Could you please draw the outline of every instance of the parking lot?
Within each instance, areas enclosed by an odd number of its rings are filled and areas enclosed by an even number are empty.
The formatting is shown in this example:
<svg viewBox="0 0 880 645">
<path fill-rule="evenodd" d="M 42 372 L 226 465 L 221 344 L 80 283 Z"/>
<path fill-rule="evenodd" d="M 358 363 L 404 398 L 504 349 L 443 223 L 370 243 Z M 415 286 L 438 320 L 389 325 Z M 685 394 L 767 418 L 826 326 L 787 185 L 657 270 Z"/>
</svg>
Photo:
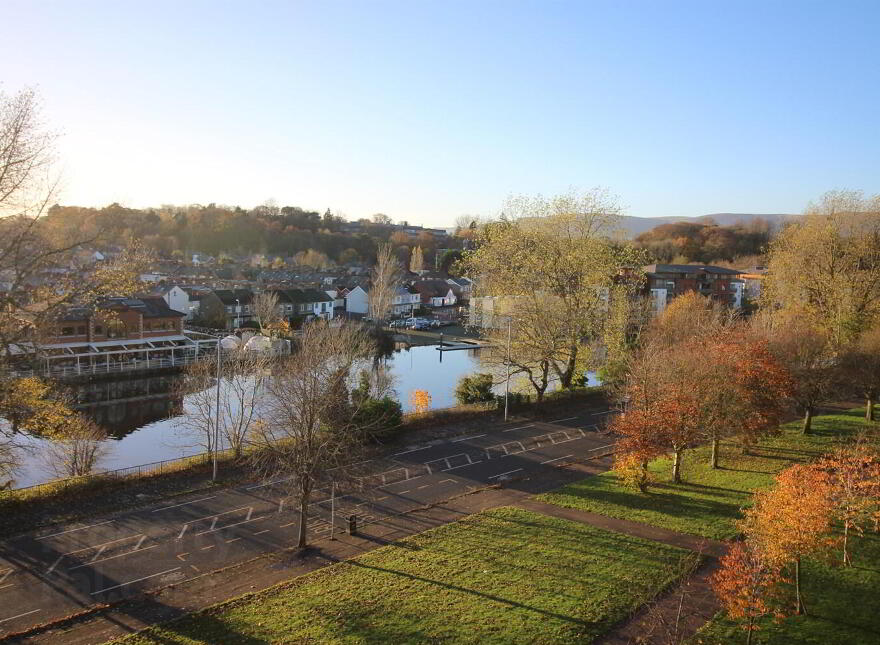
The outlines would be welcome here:
<svg viewBox="0 0 880 645">
<path fill-rule="evenodd" d="M 110 602 L 292 545 L 301 514 L 289 497 L 287 482 L 282 479 L 204 493 L 147 508 L 23 535 L 0 544 L 0 634 L 64 616 L 100 602 Z M 499 423 L 487 426 L 485 431 L 429 445 L 408 448 L 386 458 L 362 464 L 354 478 L 315 492 L 309 505 L 311 540 L 327 539 L 332 531 L 345 530 L 350 517 L 362 526 L 489 485 L 535 474 L 571 459 L 608 453 L 612 440 L 600 430 L 608 410 L 594 410 L 567 417 L 543 421 Z"/>
</svg>

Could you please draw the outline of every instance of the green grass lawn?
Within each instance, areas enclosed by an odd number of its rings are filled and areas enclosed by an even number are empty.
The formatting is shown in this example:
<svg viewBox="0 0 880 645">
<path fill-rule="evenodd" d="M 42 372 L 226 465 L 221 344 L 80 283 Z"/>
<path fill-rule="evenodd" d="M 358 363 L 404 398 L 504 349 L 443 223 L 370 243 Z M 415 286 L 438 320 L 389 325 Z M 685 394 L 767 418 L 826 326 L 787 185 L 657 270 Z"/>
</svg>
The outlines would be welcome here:
<svg viewBox="0 0 880 645">
<path fill-rule="evenodd" d="M 743 455 L 739 446 L 725 443 L 721 448 L 720 469 L 714 470 L 707 466 L 709 451 L 708 446 L 685 452 L 682 470 L 683 484 L 671 484 L 671 460 L 658 459 L 649 466 L 657 481 L 648 494 L 620 485 L 613 473 L 606 473 L 577 482 L 538 497 L 543 501 L 620 518 L 638 521 L 682 532 L 723 540 L 737 534 L 735 521 L 741 517 L 740 509 L 750 503 L 752 490 L 771 484 L 775 473 L 794 462 L 812 460 L 832 449 L 841 438 L 849 438 L 866 428 L 863 408 L 814 417 L 812 432 L 806 436 L 801 433 L 799 421 L 785 424 L 782 435 L 764 441 L 748 455 Z"/>
<path fill-rule="evenodd" d="M 503 507 L 476 515 L 301 577 L 261 593 L 245 597 L 121 640 L 128 645 L 187 643 L 236 644 L 279 643 L 553 643 L 587 643 L 679 578 L 686 563 L 693 563 L 697 556 L 684 550 L 522 510 Z"/>
<path fill-rule="evenodd" d="M 853 567 L 839 568 L 839 552 L 831 553 L 830 564 L 814 560 L 804 561 L 803 594 L 809 615 L 785 618 L 780 624 L 766 619 L 753 639 L 754 645 L 864 645 L 880 643 L 880 535 L 869 533 L 852 541 Z M 705 626 L 691 642 L 704 645 L 737 645 L 745 643 L 746 634 L 740 626 L 719 615 Z"/>
</svg>

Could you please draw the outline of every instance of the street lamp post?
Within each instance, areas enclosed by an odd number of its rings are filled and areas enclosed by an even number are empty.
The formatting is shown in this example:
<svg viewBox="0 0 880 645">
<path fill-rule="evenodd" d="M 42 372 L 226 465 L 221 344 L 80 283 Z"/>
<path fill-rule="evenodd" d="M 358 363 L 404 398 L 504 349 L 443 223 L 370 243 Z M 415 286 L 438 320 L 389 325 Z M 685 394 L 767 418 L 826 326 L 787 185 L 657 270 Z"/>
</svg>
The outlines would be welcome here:
<svg viewBox="0 0 880 645">
<path fill-rule="evenodd" d="M 506 375 L 505 388 L 505 396 L 504 419 L 505 423 L 508 419 L 508 408 L 510 373 L 511 349 L 511 328 L 512 320 L 509 315 L 507 318 L 508 325 L 507 344 Z"/>
<path fill-rule="evenodd" d="M 234 325 L 236 328 L 240 326 L 240 312 L 241 314 L 240 300 L 236 298 L 235 300 L 236 304 L 236 308 L 235 312 L 236 314 L 235 321 L 235 325 Z"/>
<path fill-rule="evenodd" d="M 218 459 L 219 438 L 220 394 L 221 366 L 221 339 L 217 336 L 216 345 L 216 401 L 214 431 L 213 452 L 212 459 L 213 463 L 212 478 L 212 483 L 216 482 L 218 471 Z"/>
</svg>

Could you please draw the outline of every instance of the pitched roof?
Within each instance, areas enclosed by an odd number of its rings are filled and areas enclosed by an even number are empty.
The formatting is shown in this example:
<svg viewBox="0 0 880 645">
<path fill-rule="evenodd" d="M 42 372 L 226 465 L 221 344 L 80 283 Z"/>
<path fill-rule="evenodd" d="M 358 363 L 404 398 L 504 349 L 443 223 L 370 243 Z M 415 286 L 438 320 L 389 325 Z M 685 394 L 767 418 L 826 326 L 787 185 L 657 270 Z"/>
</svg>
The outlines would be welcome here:
<svg viewBox="0 0 880 645">
<path fill-rule="evenodd" d="M 688 264 L 654 264 L 643 267 L 645 273 L 710 273 L 730 275 L 738 275 L 742 273 L 741 271 L 712 265 Z"/>
<path fill-rule="evenodd" d="M 234 290 L 223 289 L 214 291 L 215 295 L 219 298 L 224 305 L 235 305 L 237 299 L 239 305 L 251 304 L 253 297 L 253 293 L 248 289 L 236 289 Z"/>
</svg>

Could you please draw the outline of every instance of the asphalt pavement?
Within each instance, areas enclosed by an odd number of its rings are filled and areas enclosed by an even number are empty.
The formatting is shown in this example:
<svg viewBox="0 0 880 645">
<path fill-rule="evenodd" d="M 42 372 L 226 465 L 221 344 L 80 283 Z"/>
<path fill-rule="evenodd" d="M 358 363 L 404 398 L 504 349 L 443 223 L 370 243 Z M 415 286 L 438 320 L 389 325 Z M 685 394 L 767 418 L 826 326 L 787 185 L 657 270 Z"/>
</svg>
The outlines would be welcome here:
<svg viewBox="0 0 880 645">
<path fill-rule="evenodd" d="M 98 604 L 112 602 L 294 545 L 300 512 L 288 497 L 287 482 L 277 481 L 213 490 L 114 515 L 99 516 L 71 525 L 61 525 L 0 542 L 0 636 L 64 617 Z M 466 436 L 403 449 L 382 459 L 362 463 L 335 486 L 315 491 L 309 509 L 310 541 L 328 540 L 332 531 L 345 531 L 352 516 L 359 526 L 443 501 L 466 492 L 536 474 L 570 460 L 605 453 L 612 440 L 600 431 L 609 411 L 594 409 L 538 421 L 516 421 L 487 424 L 485 429 Z"/>
</svg>

